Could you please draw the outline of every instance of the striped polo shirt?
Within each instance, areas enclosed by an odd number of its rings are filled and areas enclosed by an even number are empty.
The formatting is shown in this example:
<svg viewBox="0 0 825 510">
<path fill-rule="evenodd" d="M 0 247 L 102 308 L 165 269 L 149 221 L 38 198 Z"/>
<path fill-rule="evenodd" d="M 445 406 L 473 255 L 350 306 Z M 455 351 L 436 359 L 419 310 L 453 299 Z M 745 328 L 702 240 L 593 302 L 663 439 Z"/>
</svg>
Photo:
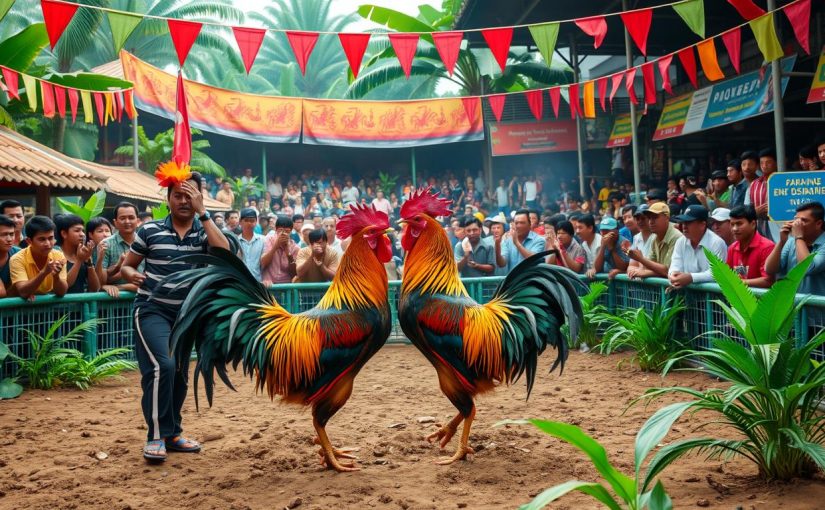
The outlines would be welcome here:
<svg viewBox="0 0 825 510">
<path fill-rule="evenodd" d="M 145 265 L 144 273 L 146 278 L 137 292 L 136 304 L 148 302 L 159 303 L 178 309 L 188 294 L 189 286 L 184 286 L 174 289 L 157 289 L 158 284 L 164 277 L 193 267 L 192 264 L 174 261 L 180 257 L 186 255 L 206 252 L 208 247 L 206 232 L 196 217 L 191 228 L 182 239 L 174 229 L 170 215 L 163 220 L 153 221 L 143 224 L 137 231 L 130 250 L 134 253 L 143 257 Z"/>
</svg>

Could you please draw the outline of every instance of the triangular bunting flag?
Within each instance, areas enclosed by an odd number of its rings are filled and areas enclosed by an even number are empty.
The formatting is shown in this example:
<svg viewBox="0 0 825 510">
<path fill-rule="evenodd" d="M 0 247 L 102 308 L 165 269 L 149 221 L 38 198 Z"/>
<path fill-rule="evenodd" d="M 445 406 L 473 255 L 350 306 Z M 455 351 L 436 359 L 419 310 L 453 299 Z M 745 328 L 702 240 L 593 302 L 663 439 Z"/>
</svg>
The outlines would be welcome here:
<svg viewBox="0 0 825 510">
<path fill-rule="evenodd" d="M 123 103 L 122 96 L 120 92 L 114 93 L 115 107 L 115 111 L 117 122 L 121 122 L 123 111 Z"/>
<path fill-rule="evenodd" d="M 612 108 L 613 101 L 616 94 L 624 78 L 624 73 L 619 73 L 612 75 L 611 80 L 612 81 L 611 86 L 611 91 L 609 96 L 609 100 Z"/>
<path fill-rule="evenodd" d="M 104 99 L 103 94 L 98 92 L 93 92 L 92 96 L 94 100 L 95 110 L 96 111 L 99 125 L 104 125 L 105 120 Z"/>
<path fill-rule="evenodd" d="M 501 121 L 502 114 L 506 99 L 506 95 L 502 94 L 497 94 L 488 96 L 488 101 L 495 118 L 497 122 Z"/>
<path fill-rule="evenodd" d="M 604 16 L 596 16 L 592 17 L 584 18 L 574 20 L 574 23 L 587 35 L 594 37 L 594 48 L 598 48 L 602 44 L 607 32 L 607 24 Z"/>
<path fill-rule="evenodd" d="M 645 99 L 645 105 L 655 104 L 657 101 L 656 95 L 655 78 L 654 62 L 647 62 L 641 66 L 642 71 Z"/>
<path fill-rule="evenodd" d="M 647 40 L 652 20 L 653 8 L 644 9 L 621 13 L 620 16 L 623 21 L 628 32 L 635 43 L 643 55 L 647 55 L 646 48 Z"/>
<path fill-rule="evenodd" d="M 758 46 L 763 55 L 764 60 L 768 62 L 783 57 L 783 51 L 776 34 L 773 13 L 768 13 L 749 22 Z"/>
<path fill-rule="evenodd" d="M 539 89 L 540 90 L 530 90 L 525 92 L 525 96 L 529 107 L 533 115 L 537 121 L 541 121 L 543 110 L 543 98 L 544 96 L 543 91 Z"/>
<path fill-rule="evenodd" d="M 3 82 L 5 82 L 8 94 L 15 99 L 20 100 L 19 90 L 18 83 L 18 73 L 10 68 L 2 67 Z"/>
<path fill-rule="evenodd" d="M 693 47 L 687 47 L 676 53 L 691 83 L 695 89 L 698 88 L 697 77 L 697 70 L 695 58 L 693 51 Z"/>
<path fill-rule="evenodd" d="M 441 59 L 450 76 L 452 76 L 454 67 L 457 61 L 463 37 L 463 32 L 452 31 L 450 32 L 435 32 L 431 34 L 436 48 Z"/>
<path fill-rule="evenodd" d="M 29 107 L 32 112 L 37 111 L 37 81 L 35 77 L 25 74 L 21 73 L 24 85 Z"/>
<path fill-rule="evenodd" d="M 608 81 L 607 77 L 601 77 L 596 80 L 599 98 L 602 111 L 606 113 L 606 107 L 607 91 Z"/>
<path fill-rule="evenodd" d="M 109 120 L 114 120 L 114 113 L 113 100 L 112 93 L 104 93 L 103 95 L 105 103 L 104 110 L 104 125 L 108 125 Z"/>
<path fill-rule="evenodd" d="M 578 116 L 582 116 L 582 112 L 579 100 L 579 84 L 575 83 L 568 86 L 568 97 L 569 105 L 571 109 L 571 118 L 575 119 Z"/>
<path fill-rule="evenodd" d="M 595 82 L 591 80 L 584 83 L 583 92 L 583 109 L 585 118 L 595 118 L 596 115 L 595 110 Z"/>
<path fill-rule="evenodd" d="M 43 115 L 47 118 L 53 118 L 55 114 L 55 107 L 54 92 L 52 84 L 46 81 L 42 80 L 40 81 L 42 104 L 43 102 Z"/>
<path fill-rule="evenodd" d="M 41 0 L 41 6 L 51 48 L 54 49 L 63 32 L 71 21 L 79 6 L 76 4 L 57 2 L 50 0 Z"/>
<path fill-rule="evenodd" d="M 715 47 L 714 39 L 710 38 L 697 44 L 697 50 L 699 55 L 700 61 L 705 77 L 710 81 L 717 81 L 724 78 L 724 74 L 719 66 L 718 60 Z"/>
<path fill-rule="evenodd" d="M 549 93 L 551 101 L 551 104 L 555 118 L 558 119 L 559 115 L 560 99 L 561 96 L 559 87 L 553 87 L 549 89 Z"/>
<path fill-rule="evenodd" d="M 753 0 L 728 0 L 728 3 L 732 5 L 745 20 L 752 20 L 760 16 L 764 15 L 766 11 L 754 4 Z"/>
<path fill-rule="evenodd" d="M 806 54 L 810 54 L 810 31 L 811 9 L 811 0 L 802 0 L 788 5 L 783 9 L 793 29 L 798 42 Z"/>
<path fill-rule="evenodd" d="M 419 34 L 393 33 L 388 36 L 394 50 L 407 79 L 410 77 L 412 61 L 416 52 Z"/>
<path fill-rule="evenodd" d="M 143 19 L 141 16 L 130 14 L 115 12 L 107 12 L 109 21 L 115 54 L 119 53 L 128 38 L 135 28 Z"/>
<path fill-rule="evenodd" d="M 625 80 L 625 86 L 630 100 L 634 104 L 638 104 L 638 100 L 635 91 L 635 77 L 637 73 L 637 68 L 634 67 L 626 71 L 624 76 Z"/>
<path fill-rule="evenodd" d="M 15 0 L 0 0 L 0 21 L 5 16 L 12 6 L 14 4 Z"/>
<path fill-rule="evenodd" d="M 481 32 L 502 72 L 504 71 L 513 35 L 513 27 L 498 28 L 483 30 Z"/>
<path fill-rule="evenodd" d="M 132 90 L 124 90 L 124 108 L 129 119 L 133 119 L 136 115 L 136 111 L 134 105 L 132 94 Z"/>
<path fill-rule="evenodd" d="M 81 101 L 84 115 L 84 122 L 89 124 L 93 123 L 94 119 L 94 113 L 92 103 L 91 92 L 85 90 L 81 90 L 80 93 L 81 97 Z"/>
<path fill-rule="evenodd" d="M 559 32 L 559 23 L 547 23 L 538 25 L 531 25 L 528 27 L 531 35 L 539 50 L 547 66 L 551 66 L 553 56 Z"/>
<path fill-rule="evenodd" d="M 177 81 L 175 123 L 172 156 L 172 160 L 179 164 L 190 164 L 192 151 L 191 144 L 191 132 L 189 123 L 187 103 L 182 72 L 179 71 Z"/>
<path fill-rule="evenodd" d="M 468 121 L 469 126 L 473 126 L 480 110 L 480 103 L 481 101 L 479 97 L 463 97 L 462 102 Z"/>
<path fill-rule="evenodd" d="M 317 32 L 293 31 L 287 31 L 286 33 L 289 43 L 292 48 L 299 65 L 302 75 L 305 75 L 306 66 L 319 35 Z"/>
<path fill-rule="evenodd" d="M 172 19 L 167 19 L 167 22 L 172 40 L 178 57 L 180 66 L 183 67 L 185 61 L 192 46 L 196 40 L 202 27 L 202 23 Z"/>
<path fill-rule="evenodd" d="M 53 87 L 54 89 L 55 102 L 59 116 L 62 118 L 65 118 L 66 112 L 66 88 L 55 84 Z"/>
<path fill-rule="evenodd" d="M 689 28 L 701 38 L 705 39 L 705 23 L 704 0 L 690 0 L 690 1 L 674 4 L 671 6 L 683 20 Z"/>
<path fill-rule="evenodd" d="M 740 72 L 741 48 L 741 30 L 739 26 L 727 32 L 723 33 L 721 37 L 729 56 L 730 61 L 736 72 L 738 75 Z"/>
<path fill-rule="evenodd" d="M 669 69 L 673 58 L 673 54 L 670 54 L 663 57 L 660 57 L 657 61 L 659 72 L 662 79 L 662 87 L 668 94 L 673 95 L 673 92 L 670 77 Z"/>
<path fill-rule="evenodd" d="M 266 30 L 262 29 L 241 27 L 232 27 L 233 33 L 241 55 L 247 73 L 248 75 L 258 53 L 264 38 L 266 34 Z"/>
<path fill-rule="evenodd" d="M 354 77 L 358 76 L 362 59 L 368 45 L 370 38 L 370 33 L 339 33 L 338 37 L 349 64 Z"/>
<path fill-rule="evenodd" d="M 77 114 L 79 96 L 77 90 L 72 88 L 68 88 L 68 94 L 71 114 L 72 116 L 72 123 L 75 123 Z"/>
</svg>

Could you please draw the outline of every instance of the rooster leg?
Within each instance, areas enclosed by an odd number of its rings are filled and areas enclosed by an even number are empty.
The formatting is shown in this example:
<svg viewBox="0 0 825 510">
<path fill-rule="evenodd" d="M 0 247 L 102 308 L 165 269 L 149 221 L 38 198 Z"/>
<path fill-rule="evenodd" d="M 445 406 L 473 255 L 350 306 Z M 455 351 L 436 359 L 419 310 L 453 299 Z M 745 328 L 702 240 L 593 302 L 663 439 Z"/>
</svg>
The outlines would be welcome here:
<svg viewBox="0 0 825 510">
<path fill-rule="evenodd" d="M 353 452 L 358 451 L 358 448 L 337 448 L 333 447 L 333 452 L 336 457 L 340 459 L 340 458 L 357 460 L 358 457 L 350 454 Z M 315 445 L 321 445 L 321 442 L 318 436 L 316 436 L 313 441 Z M 320 448 L 317 453 L 322 457 L 324 457 L 324 449 Z"/>
<path fill-rule="evenodd" d="M 440 448 L 445 448 L 456 432 L 458 426 L 464 418 L 460 411 L 448 424 L 440 428 L 440 429 L 426 437 L 426 440 L 431 443 L 435 440 L 440 441 Z"/>
<path fill-rule="evenodd" d="M 464 425 L 458 449 L 452 457 L 439 459 L 436 464 L 445 465 L 451 464 L 459 460 L 465 460 L 468 454 L 474 454 L 474 450 L 469 445 L 469 437 L 476 410 L 474 404 L 473 405 L 470 411 L 464 418 Z"/>
<path fill-rule="evenodd" d="M 331 443 L 323 426 L 314 418 L 313 423 L 316 430 L 323 454 L 324 458 L 322 462 L 327 466 L 340 472 L 358 471 L 360 469 L 351 463 L 346 464 L 339 462 L 336 452 Z"/>
</svg>

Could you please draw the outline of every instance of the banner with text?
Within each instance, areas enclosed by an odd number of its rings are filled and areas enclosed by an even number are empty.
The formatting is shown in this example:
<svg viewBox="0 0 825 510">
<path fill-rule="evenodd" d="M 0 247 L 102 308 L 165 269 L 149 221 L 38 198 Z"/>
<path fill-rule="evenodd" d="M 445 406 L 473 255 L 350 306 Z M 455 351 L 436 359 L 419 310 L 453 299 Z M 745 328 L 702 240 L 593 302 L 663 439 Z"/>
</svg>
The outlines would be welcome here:
<svg viewBox="0 0 825 510">
<path fill-rule="evenodd" d="M 797 207 L 813 201 L 825 203 L 825 171 L 805 171 L 801 172 L 775 172 L 768 177 L 768 214 L 770 219 L 774 221 L 789 221 L 794 219 Z"/>
<path fill-rule="evenodd" d="M 764 73 L 755 71 L 667 100 L 653 138 L 656 141 L 701 131 L 739 121 L 765 113 L 772 112 L 774 107 L 772 83 L 773 78 L 770 66 L 764 68 Z M 797 56 L 783 58 L 781 63 L 783 72 L 791 72 Z M 789 78 L 782 77 L 782 91 L 784 95 Z"/>
<path fill-rule="evenodd" d="M 614 124 L 605 148 L 612 148 L 630 145 L 632 138 L 632 129 L 630 121 L 630 113 L 625 114 L 620 114 L 615 117 Z M 637 113 L 637 119 L 636 124 L 638 125 L 644 112 Z"/>
<path fill-rule="evenodd" d="M 551 152 L 575 151 L 577 147 L 576 124 L 574 120 L 561 120 L 551 122 L 493 123 L 489 124 L 491 156 L 497 156 L 520 155 Z"/>
<path fill-rule="evenodd" d="M 811 88 L 807 101 L 807 103 L 825 102 L 825 52 L 820 55 L 818 63 L 815 70 Z"/>
</svg>

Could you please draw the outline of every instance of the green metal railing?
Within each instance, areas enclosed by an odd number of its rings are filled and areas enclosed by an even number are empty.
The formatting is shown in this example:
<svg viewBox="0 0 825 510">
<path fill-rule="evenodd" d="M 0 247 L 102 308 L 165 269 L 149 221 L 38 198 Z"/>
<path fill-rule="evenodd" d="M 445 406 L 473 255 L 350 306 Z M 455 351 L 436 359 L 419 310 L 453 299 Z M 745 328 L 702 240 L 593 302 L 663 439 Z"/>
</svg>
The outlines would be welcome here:
<svg viewBox="0 0 825 510">
<path fill-rule="evenodd" d="M 102 319 L 102 323 L 96 330 L 89 332 L 73 347 L 91 356 L 103 350 L 118 347 L 133 348 L 132 303 L 135 295 L 124 291 L 116 300 L 103 292 L 69 295 L 59 298 L 52 296 L 38 296 L 33 302 L 17 298 L 0 299 L 0 339 L 18 356 L 31 357 L 31 349 L 26 329 L 42 334 L 63 315 L 68 315 L 68 319 L 57 335 L 62 335 L 84 321 L 95 318 Z M 679 321 L 684 337 L 692 339 L 697 348 L 708 347 L 709 339 L 705 333 L 719 331 L 742 341 L 728 322 L 723 310 L 713 301 L 721 298 L 721 291 L 716 284 L 692 285 L 679 293 L 687 306 Z M 628 279 L 624 274 L 607 281 L 606 275 L 597 275 L 596 279 L 608 282 L 608 291 L 600 298 L 611 313 L 642 307 L 649 311 L 667 295 L 668 283 L 665 279 L 652 278 L 641 281 Z M 272 286 L 271 291 L 280 304 L 290 312 L 295 313 L 310 309 L 321 299 L 329 283 L 315 284 L 294 284 Z M 798 344 L 802 345 L 825 326 L 825 297 L 797 295 L 797 302 L 807 296 L 808 300 L 796 320 L 794 331 Z M 489 301 L 503 277 L 463 279 L 471 297 L 480 302 Z M 390 282 L 389 295 L 393 324 L 389 343 L 407 342 L 396 319 L 400 282 Z M 11 373 L 13 362 L 7 359 L 4 365 L 0 365 L 0 378 Z M 818 352 L 814 355 L 820 360 L 825 359 L 825 352 Z M 757 294 L 765 293 L 760 289 L 754 289 Z"/>
</svg>

